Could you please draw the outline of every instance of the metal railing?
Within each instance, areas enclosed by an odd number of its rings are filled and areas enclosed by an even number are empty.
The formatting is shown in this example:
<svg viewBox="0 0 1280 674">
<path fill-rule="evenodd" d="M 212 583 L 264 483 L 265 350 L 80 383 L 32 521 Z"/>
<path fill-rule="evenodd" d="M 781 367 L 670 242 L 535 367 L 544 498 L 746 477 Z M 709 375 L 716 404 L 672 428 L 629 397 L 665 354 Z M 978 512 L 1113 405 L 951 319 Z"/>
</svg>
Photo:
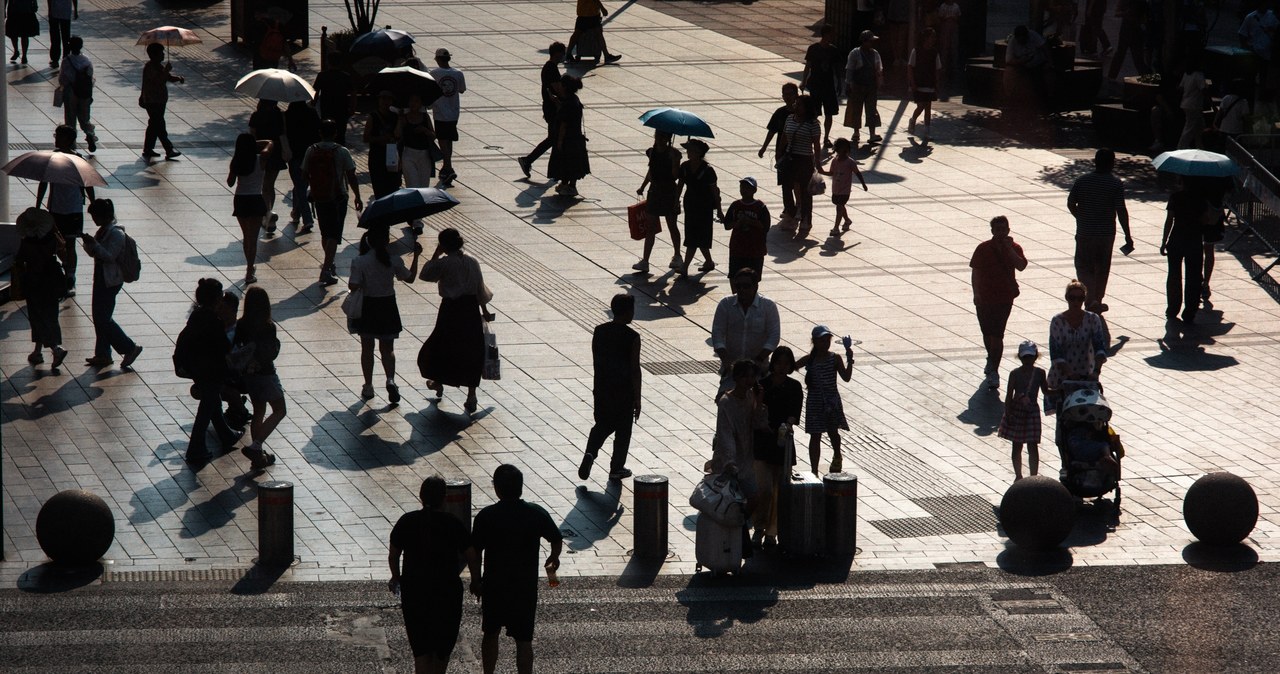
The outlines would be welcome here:
<svg viewBox="0 0 1280 674">
<path fill-rule="evenodd" d="M 1251 277 L 1255 281 L 1280 263 L 1280 248 L 1275 240 L 1257 226 L 1261 217 L 1280 215 L 1280 179 L 1267 167 L 1280 165 L 1280 135 L 1269 134 L 1259 135 L 1250 134 L 1226 139 L 1226 154 L 1234 160 L 1240 168 L 1236 182 L 1243 194 L 1232 200 L 1227 207 L 1240 225 L 1239 234 L 1223 250 L 1230 250 L 1244 237 L 1251 234 L 1265 245 L 1274 258 L 1269 264 Z"/>
</svg>

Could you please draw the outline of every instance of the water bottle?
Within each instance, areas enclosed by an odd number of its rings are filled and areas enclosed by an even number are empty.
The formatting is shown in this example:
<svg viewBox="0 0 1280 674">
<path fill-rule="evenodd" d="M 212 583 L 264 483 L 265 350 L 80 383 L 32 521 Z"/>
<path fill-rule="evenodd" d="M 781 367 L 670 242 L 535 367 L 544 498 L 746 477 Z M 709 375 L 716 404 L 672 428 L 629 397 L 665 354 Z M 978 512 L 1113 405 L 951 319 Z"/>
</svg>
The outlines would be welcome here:
<svg viewBox="0 0 1280 674">
<path fill-rule="evenodd" d="M 852 340 L 851 336 L 847 335 L 842 338 L 842 342 L 846 350 L 851 349 L 852 344 Z"/>
<path fill-rule="evenodd" d="M 545 566 L 549 587 L 554 588 L 560 585 L 557 575 L 556 570 L 549 566 Z"/>
</svg>

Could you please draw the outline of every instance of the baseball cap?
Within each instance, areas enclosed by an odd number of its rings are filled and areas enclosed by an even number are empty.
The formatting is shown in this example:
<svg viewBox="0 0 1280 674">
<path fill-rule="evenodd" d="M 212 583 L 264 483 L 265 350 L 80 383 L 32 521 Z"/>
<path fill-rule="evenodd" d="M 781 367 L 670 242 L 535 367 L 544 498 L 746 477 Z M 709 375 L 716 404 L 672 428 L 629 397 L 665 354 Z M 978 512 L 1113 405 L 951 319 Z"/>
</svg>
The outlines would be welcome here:
<svg viewBox="0 0 1280 674">
<path fill-rule="evenodd" d="M 1034 356 L 1038 356 L 1038 346 L 1034 341 L 1026 340 L 1019 345 L 1018 352 L 1019 358 L 1029 355 Z"/>
<path fill-rule="evenodd" d="M 831 336 L 834 334 L 826 325 L 816 325 L 812 331 L 812 339 L 816 339 L 827 336 Z"/>
<path fill-rule="evenodd" d="M 744 183 L 750 185 L 754 189 L 758 189 L 758 184 L 755 178 L 748 176 L 740 179 L 739 183 Z"/>
<path fill-rule="evenodd" d="M 873 31 L 868 29 L 869 30 L 864 30 L 860 33 L 859 40 L 860 43 L 864 43 L 870 40 L 878 40 L 879 38 Z"/>
</svg>

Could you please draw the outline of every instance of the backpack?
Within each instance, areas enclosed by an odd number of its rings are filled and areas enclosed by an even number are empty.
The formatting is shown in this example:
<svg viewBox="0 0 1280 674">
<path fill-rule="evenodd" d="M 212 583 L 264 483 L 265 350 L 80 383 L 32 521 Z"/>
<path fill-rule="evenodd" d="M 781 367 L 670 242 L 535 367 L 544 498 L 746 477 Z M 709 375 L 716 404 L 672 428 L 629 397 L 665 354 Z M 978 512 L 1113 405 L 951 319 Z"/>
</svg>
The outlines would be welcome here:
<svg viewBox="0 0 1280 674">
<path fill-rule="evenodd" d="M 175 375 L 185 379 L 194 379 L 195 342 L 197 341 L 189 322 L 179 334 L 175 344 L 174 352 L 172 357 Z"/>
<path fill-rule="evenodd" d="M 306 173 L 309 187 L 308 200 L 312 202 L 328 202 L 338 200 L 340 196 L 340 188 L 338 183 L 337 154 L 337 147 L 323 148 L 312 145 L 306 164 Z"/>
<path fill-rule="evenodd" d="M 75 70 L 71 86 L 72 91 L 79 100 L 88 100 L 92 98 L 93 88 L 93 79 L 87 70 Z"/>
<path fill-rule="evenodd" d="M 123 274 L 123 278 L 124 282 L 129 283 L 136 282 L 140 277 L 141 264 L 136 241 L 129 235 L 125 231 L 123 227 L 120 228 L 125 238 L 125 244 L 121 253 L 116 262 L 120 267 Z"/>
</svg>

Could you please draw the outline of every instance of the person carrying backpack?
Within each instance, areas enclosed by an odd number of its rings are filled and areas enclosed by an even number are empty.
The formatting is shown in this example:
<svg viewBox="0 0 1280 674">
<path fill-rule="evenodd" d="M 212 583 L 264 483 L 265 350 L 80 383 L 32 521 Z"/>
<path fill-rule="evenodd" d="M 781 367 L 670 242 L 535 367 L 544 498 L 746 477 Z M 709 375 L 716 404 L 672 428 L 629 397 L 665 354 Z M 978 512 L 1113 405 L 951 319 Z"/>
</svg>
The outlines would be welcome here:
<svg viewBox="0 0 1280 674">
<path fill-rule="evenodd" d="M 94 83 L 93 66 L 87 57 L 82 54 L 83 40 L 80 36 L 71 36 L 68 45 L 68 55 L 63 59 L 58 78 L 58 85 L 63 91 L 64 124 L 74 129 L 78 120 L 81 129 L 85 132 L 88 152 L 92 153 L 96 152 L 96 141 L 95 128 L 90 119 L 90 106 L 92 102 Z"/>
<path fill-rule="evenodd" d="M 354 194 L 354 204 L 357 214 L 363 210 L 363 203 L 360 196 L 354 161 L 349 151 L 335 141 L 339 128 L 333 120 L 323 119 L 320 125 L 321 141 L 310 146 L 303 159 L 302 169 L 307 178 L 309 189 L 308 199 L 315 209 L 315 214 L 321 233 L 324 257 L 319 276 L 319 283 L 324 286 L 335 285 L 338 280 L 334 264 L 337 246 L 342 237 L 347 208 L 348 186 Z"/>
<path fill-rule="evenodd" d="M 230 451 L 243 435 L 232 430 L 226 422 L 222 409 L 221 392 L 229 376 L 227 358 L 232 343 L 226 338 L 225 326 L 218 313 L 222 307 L 223 295 L 222 284 L 215 279 L 203 278 L 198 281 L 195 293 L 195 306 L 177 340 L 174 356 L 174 364 L 178 374 L 193 380 L 192 392 L 199 401 L 185 458 L 189 465 L 198 466 L 208 462 L 213 457 L 206 445 L 207 428 L 212 425 L 220 440 L 223 451 Z"/>
<path fill-rule="evenodd" d="M 111 349 L 123 356 L 120 368 L 128 370 L 144 349 L 128 337 L 113 317 L 117 297 L 131 271 L 136 274 L 136 266 L 129 264 L 127 250 L 131 248 L 129 238 L 122 227 L 116 222 L 114 206 L 110 199 L 95 199 L 87 210 L 98 228 L 94 234 L 84 233 L 80 235 L 85 253 L 95 259 L 92 295 L 92 320 L 96 337 L 94 356 L 86 360 L 87 366 L 99 368 L 112 365 Z M 136 247 L 132 257 L 136 262 Z"/>
</svg>

